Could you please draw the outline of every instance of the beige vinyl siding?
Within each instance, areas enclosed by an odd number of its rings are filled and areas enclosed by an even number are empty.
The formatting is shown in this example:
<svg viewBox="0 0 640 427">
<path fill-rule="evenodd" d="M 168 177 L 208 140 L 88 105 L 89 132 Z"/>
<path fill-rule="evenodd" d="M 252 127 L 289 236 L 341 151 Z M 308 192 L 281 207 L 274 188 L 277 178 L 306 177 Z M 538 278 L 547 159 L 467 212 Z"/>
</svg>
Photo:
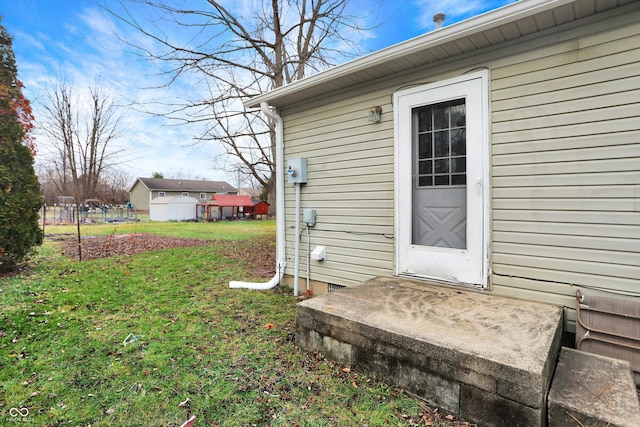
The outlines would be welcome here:
<svg viewBox="0 0 640 427">
<path fill-rule="evenodd" d="M 317 213 L 317 224 L 310 229 L 311 250 L 318 245 L 327 246 L 327 258 L 323 261 L 311 261 L 311 275 L 313 280 L 342 285 L 356 284 L 374 276 L 393 274 L 394 195 L 393 190 L 393 129 L 390 101 L 386 91 L 335 98 L 334 103 L 300 111 L 292 109 L 283 113 L 285 120 L 285 160 L 296 157 L 306 157 L 308 164 L 308 183 L 301 187 L 302 209 L 313 208 Z M 293 274 L 294 236 L 295 192 L 292 184 L 285 183 L 286 203 L 288 274 Z M 300 277 L 306 277 L 307 237 L 302 223 Z M 383 122 L 374 124 L 368 121 L 368 109 L 375 105 L 383 105 Z"/>
<path fill-rule="evenodd" d="M 500 294 L 555 303 L 574 308 L 576 288 L 592 293 L 596 289 L 639 295 L 640 289 L 640 214 L 638 207 L 638 188 L 640 180 L 640 24 L 635 23 L 615 28 L 615 19 L 610 29 L 538 50 L 532 54 L 521 54 L 492 69 L 493 281 L 493 291 Z M 567 311 L 568 329 L 572 328 L 575 314 Z"/>
<path fill-rule="evenodd" d="M 302 187 L 302 208 L 316 208 L 319 222 L 311 231 L 311 250 L 317 245 L 327 245 L 327 260 L 311 262 L 311 279 L 348 286 L 376 275 L 393 275 L 394 245 L 394 142 L 391 97 L 395 90 L 457 76 L 482 66 L 491 69 L 491 241 L 492 293 L 563 305 L 569 330 L 575 318 L 575 289 L 592 288 L 639 295 L 640 289 L 640 31 L 637 14 L 628 13 L 590 21 L 588 27 L 572 24 L 563 31 L 544 32 L 539 36 L 524 36 L 521 42 L 510 42 L 500 48 L 482 50 L 427 67 L 307 101 L 281 110 L 285 123 L 285 158 L 308 157 L 309 182 Z M 293 247 L 294 187 L 286 183 L 286 203 L 288 274 L 293 274 Z M 382 123 L 369 124 L 367 110 L 375 104 L 383 107 Z M 301 254 L 301 278 L 306 276 L 306 234 L 302 225 Z"/>
</svg>

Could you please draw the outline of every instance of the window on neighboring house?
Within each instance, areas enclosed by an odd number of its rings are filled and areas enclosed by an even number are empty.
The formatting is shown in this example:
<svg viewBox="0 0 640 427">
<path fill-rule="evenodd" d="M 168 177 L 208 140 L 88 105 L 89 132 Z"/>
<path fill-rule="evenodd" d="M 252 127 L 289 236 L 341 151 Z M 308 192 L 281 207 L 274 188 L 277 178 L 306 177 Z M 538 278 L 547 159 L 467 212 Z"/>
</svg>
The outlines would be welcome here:
<svg viewBox="0 0 640 427">
<path fill-rule="evenodd" d="M 205 193 L 200 193 L 200 199 L 205 199 L 207 198 L 207 194 Z"/>
<path fill-rule="evenodd" d="M 189 196 L 189 193 L 187 192 L 182 192 L 182 196 Z"/>
<path fill-rule="evenodd" d="M 158 192 L 158 197 L 165 197 L 166 195 L 166 193 L 164 192 Z"/>
</svg>

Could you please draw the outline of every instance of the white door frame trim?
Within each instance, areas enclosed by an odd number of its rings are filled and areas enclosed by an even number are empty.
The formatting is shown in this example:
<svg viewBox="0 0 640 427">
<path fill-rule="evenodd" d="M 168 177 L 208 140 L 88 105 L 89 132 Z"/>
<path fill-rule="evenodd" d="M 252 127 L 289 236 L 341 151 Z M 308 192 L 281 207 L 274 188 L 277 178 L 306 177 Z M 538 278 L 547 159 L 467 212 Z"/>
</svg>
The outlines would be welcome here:
<svg viewBox="0 0 640 427">
<path fill-rule="evenodd" d="M 467 183 L 468 192 L 472 186 L 481 185 L 480 190 L 482 194 L 482 266 L 481 283 L 473 283 L 468 285 L 484 288 L 488 288 L 490 284 L 491 233 L 490 229 L 491 219 L 491 181 L 490 170 L 491 166 L 490 157 L 490 76 L 488 68 L 466 74 L 461 76 L 398 91 L 393 94 L 394 108 L 394 226 L 395 232 L 394 271 L 396 275 L 401 275 L 399 253 L 400 225 L 399 212 L 407 207 L 407 200 L 400 201 L 400 186 L 399 173 L 401 168 L 411 167 L 411 165 L 400 165 L 400 140 L 399 115 L 407 112 L 400 111 L 398 98 L 419 92 L 431 90 L 458 83 L 479 79 L 481 86 L 481 109 L 482 113 L 481 124 L 482 128 L 481 133 L 482 178 L 480 183 Z"/>
</svg>

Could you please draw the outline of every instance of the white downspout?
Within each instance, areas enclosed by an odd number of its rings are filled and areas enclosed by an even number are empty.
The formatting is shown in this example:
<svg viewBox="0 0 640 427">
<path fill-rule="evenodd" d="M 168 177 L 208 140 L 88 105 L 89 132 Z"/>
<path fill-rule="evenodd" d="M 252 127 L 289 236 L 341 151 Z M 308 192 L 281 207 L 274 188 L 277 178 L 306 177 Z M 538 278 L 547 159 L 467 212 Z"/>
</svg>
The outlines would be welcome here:
<svg viewBox="0 0 640 427">
<path fill-rule="evenodd" d="M 285 214 L 284 191 L 284 145 L 283 122 L 281 117 L 274 111 L 269 106 L 267 102 L 262 102 L 260 105 L 262 111 L 267 117 L 275 122 L 276 144 L 275 162 L 276 174 L 276 272 L 273 278 L 267 282 L 263 283 L 232 281 L 228 284 L 230 288 L 244 288 L 256 290 L 268 290 L 278 285 L 283 277 L 286 264 L 285 249 Z"/>
</svg>

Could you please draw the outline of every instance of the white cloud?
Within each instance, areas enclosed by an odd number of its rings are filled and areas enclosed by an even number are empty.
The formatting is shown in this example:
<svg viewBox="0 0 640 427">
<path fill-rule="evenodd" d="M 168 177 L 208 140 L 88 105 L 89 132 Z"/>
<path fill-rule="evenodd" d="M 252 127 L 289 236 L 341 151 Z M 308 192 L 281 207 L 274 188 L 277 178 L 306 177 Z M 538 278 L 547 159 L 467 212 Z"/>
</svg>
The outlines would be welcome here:
<svg viewBox="0 0 640 427">
<path fill-rule="evenodd" d="M 195 91 L 199 89 L 181 83 L 170 89 L 163 87 L 165 78 L 155 64 L 127 52 L 127 46 L 113 34 L 117 24 L 100 9 L 94 7 L 84 9 L 65 16 L 66 22 L 59 22 L 59 33 L 53 37 L 43 34 L 20 34 L 21 49 L 25 52 L 18 64 L 21 79 L 26 83 L 25 94 L 31 101 L 36 118 L 43 115 L 43 105 L 46 92 L 54 89 L 57 81 L 63 80 L 74 89 L 81 102 L 89 97 L 88 88 L 100 84 L 115 102 L 126 105 L 172 100 L 186 91 Z M 218 152 L 211 144 L 204 143 L 194 146 L 194 136 L 200 132 L 198 126 L 168 126 L 165 119 L 144 113 L 134 108 L 128 108 L 125 113 L 125 136 L 118 141 L 119 146 L 125 149 L 129 161 L 121 166 L 132 176 L 150 176 L 155 170 L 169 175 L 171 171 L 182 170 L 188 171 L 195 176 L 202 176 L 218 180 L 225 180 L 225 174 L 212 170 L 213 165 L 212 156 Z M 120 36 L 142 46 L 149 45 L 149 40 L 134 31 L 120 26 Z M 41 135 L 37 142 L 41 155 L 36 156 L 36 163 L 44 161 L 48 143 Z M 158 87 L 154 91 L 148 87 Z"/>
<path fill-rule="evenodd" d="M 31 48 L 41 51 L 45 51 L 45 47 L 42 40 L 48 38 L 47 36 L 41 33 L 35 33 L 35 35 L 30 34 L 22 31 L 20 31 L 13 35 L 15 43 L 15 39 L 19 39 L 23 43 Z"/>
<path fill-rule="evenodd" d="M 67 22 L 68 23 L 64 23 L 62 26 L 68 33 L 76 35 L 77 33 L 78 35 L 78 30 L 77 26 L 71 24 Z"/>
</svg>

